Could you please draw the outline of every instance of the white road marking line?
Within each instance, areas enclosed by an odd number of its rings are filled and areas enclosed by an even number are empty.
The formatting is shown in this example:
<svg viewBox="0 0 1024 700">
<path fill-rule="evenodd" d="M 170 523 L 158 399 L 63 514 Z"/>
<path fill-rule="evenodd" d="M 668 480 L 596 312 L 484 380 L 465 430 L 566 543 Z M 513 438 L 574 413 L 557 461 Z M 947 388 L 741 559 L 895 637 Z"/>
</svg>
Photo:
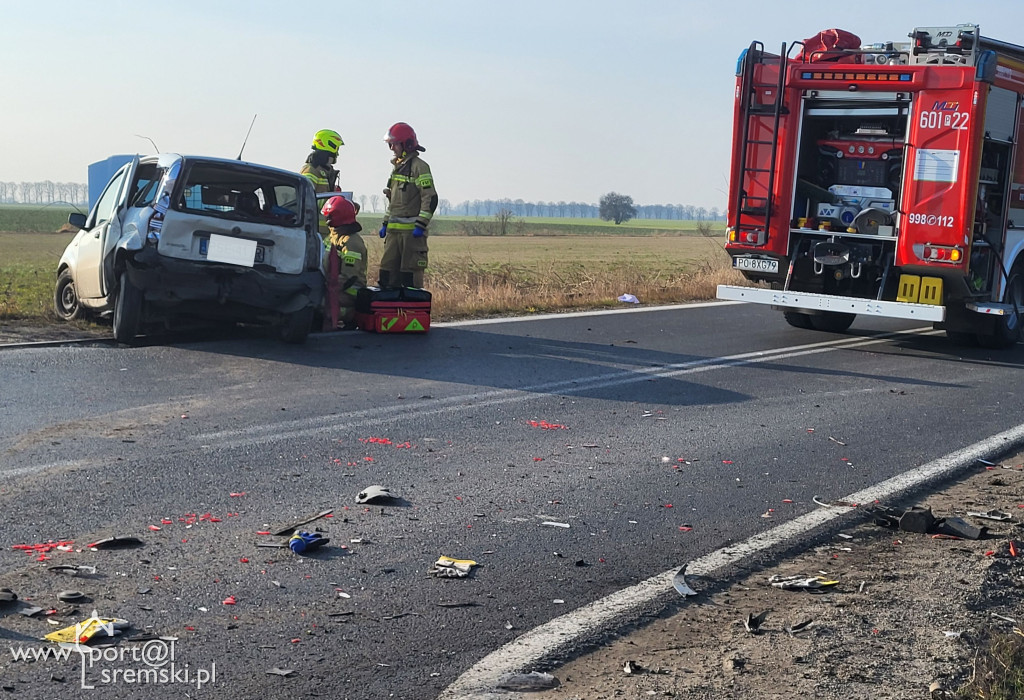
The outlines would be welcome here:
<svg viewBox="0 0 1024 700">
<path fill-rule="evenodd" d="M 590 637 L 671 591 L 676 567 L 536 627 L 486 656 L 465 672 L 439 696 L 437 700 L 509 700 L 520 695 L 495 689 L 498 679 L 506 673 L 527 671 L 557 650 L 566 649 L 578 640 Z M 1024 424 L 993 436 L 909 471 L 847 496 L 841 500 L 856 503 L 870 503 L 876 500 L 890 500 L 930 482 L 951 478 L 979 459 L 1019 448 L 1024 444 Z M 819 508 L 738 544 L 722 548 L 690 562 L 686 570 L 689 576 L 709 576 L 752 555 L 777 546 L 854 512 L 851 508 Z"/>
<path fill-rule="evenodd" d="M 431 323 L 431 328 L 460 327 L 559 319 L 588 317 L 618 314 L 640 313 L 672 310 L 693 309 L 747 303 L 738 301 L 711 301 L 682 304 L 666 305 L 634 308 L 623 308 L 560 313 L 552 313 L 489 319 L 475 319 L 458 321 Z"/>
<path fill-rule="evenodd" d="M 474 410 L 483 407 L 530 400 L 538 394 L 572 394 L 645 381 L 656 378 L 665 379 L 743 365 L 749 365 L 845 349 L 864 347 L 888 342 L 891 338 L 906 334 L 931 335 L 939 332 L 928 329 L 918 329 L 911 331 L 887 333 L 865 338 L 847 338 L 714 358 L 706 358 L 658 367 L 639 368 L 515 388 L 461 394 L 444 398 L 407 402 L 397 405 L 352 411 L 339 414 L 265 424 L 238 429 L 197 434 L 189 439 L 201 443 L 205 449 L 228 449 L 310 436 L 372 423 L 379 425 L 405 420 L 411 415 L 420 416 L 448 411 Z"/>
</svg>

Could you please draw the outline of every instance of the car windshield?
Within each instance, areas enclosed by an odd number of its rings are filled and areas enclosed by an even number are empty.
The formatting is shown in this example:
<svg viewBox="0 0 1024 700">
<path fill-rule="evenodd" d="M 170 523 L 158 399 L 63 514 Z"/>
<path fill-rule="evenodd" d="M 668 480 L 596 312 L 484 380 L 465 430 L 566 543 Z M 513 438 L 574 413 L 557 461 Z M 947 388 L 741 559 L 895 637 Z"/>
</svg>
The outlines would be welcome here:
<svg viewBox="0 0 1024 700">
<path fill-rule="evenodd" d="M 191 164 L 175 206 L 180 211 L 193 212 L 238 221 L 257 221 L 271 224 L 295 227 L 302 225 L 302 212 L 300 190 L 301 181 L 298 176 L 292 177 L 285 173 L 199 162 Z"/>
</svg>

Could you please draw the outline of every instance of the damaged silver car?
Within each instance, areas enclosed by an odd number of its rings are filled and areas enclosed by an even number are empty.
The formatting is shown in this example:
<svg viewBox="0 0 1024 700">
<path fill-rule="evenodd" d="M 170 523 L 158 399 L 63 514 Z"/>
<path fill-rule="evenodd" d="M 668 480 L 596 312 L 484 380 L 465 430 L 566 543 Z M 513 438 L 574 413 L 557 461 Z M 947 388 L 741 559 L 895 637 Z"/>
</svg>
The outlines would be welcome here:
<svg viewBox="0 0 1024 700">
<path fill-rule="evenodd" d="M 124 344 L 150 329 L 172 327 L 176 321 L 193 318 L 237 323 L 269 324 L 279 328 L 283 341 L 304 343 L 324 296 L 325 282 L 321 266 L 323 252 L 314 190 L 306 178 L 291 172 L 240 161 L 167 154 L 132 159 L 114 174 L 87 216 L 78 213 L 70 215 L 68 223 L 80 229 L 59 260 L 55 290 L 55 308 L 59 317 L 69 321 L 85 314 L 112 315 L 114 337 Z"/>
</svg>

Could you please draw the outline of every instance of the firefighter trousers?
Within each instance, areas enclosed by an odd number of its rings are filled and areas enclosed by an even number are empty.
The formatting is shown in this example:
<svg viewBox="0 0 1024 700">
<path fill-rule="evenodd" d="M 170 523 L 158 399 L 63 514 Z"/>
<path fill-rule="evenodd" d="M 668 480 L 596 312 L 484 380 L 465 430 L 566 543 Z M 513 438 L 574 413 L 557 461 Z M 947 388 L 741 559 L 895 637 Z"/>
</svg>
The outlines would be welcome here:
<svg viewBox="0 0 1024 700">
<path fill-rule="evenodd" d="M 422 288 L 424 273 L 428 264 L 428 233 L 417 238 L 412 235 L 411 225 L 388 223 L 385 245 L 380 265 L 380 278 L 381 286 L 405 286 Z M 411 226 L 407 231 L 404 226 Z"/>
</svg>

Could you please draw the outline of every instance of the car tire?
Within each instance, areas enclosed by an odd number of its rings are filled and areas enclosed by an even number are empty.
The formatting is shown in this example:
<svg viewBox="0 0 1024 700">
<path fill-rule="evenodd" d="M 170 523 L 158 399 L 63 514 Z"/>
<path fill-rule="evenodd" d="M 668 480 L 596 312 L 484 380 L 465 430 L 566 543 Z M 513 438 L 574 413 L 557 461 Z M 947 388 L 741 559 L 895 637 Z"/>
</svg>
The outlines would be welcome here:
<svg viewBox="0 0 1024 700">
<path fill-rule="evenodd" d="M 819 331 L 836 333 L 846 331 L 854 321 L 856 314 L 852 314 L 837 312 L 824 312 L 819 315 L 810 316 L 810 321 L 813 328 Z"/>
<path fill-rule="evenodd" d="M 1012 272 L 1008 280 L 1003 302 L 1014 306 L 1013 313 L 995 317 L 995 327 L 992 333 L 978 334 L 977 339 L 979 346 L 990 349 L 1008 349 L 1014 347 L 1022 338 L 1022 325 L 1024 325 L 1024 268 L 1018 266 Z"/>
<path fill-rule="evenodd" d="M 66 268 L 58 275 L 54 295 L 54 303 L 56 315 L 64 321 L 71 321 L 81 318 L 84 314 L 72 277 L 70 269 Z"/>
<path fill-rule="evenodd" d="M 113 312 L 113 333 L 116 340 L 121 343 L 130 344 L 138 334 L 141 326 L 143 299 L 142 292 L 130 282 L 127 272 L 122 272 L 119 281 L 119 286 Z"/>
<path fill-rule="evenodd" d="M 783 314 L 786 322 L 791 326 L 802 329 L 812 329 L 811 316 L 808 314 L 792 311 L 785 311 Z"/>
<path fill-rule="evenodd" d="M 314 314 L 314 309 L 310 307 L 289 315 L 285 317 L 280 327 L 280 335 L 282 340 L 287 343 L 294 344 L 301 344 L 305 343 L 311 330 Z"/>
</svg>

